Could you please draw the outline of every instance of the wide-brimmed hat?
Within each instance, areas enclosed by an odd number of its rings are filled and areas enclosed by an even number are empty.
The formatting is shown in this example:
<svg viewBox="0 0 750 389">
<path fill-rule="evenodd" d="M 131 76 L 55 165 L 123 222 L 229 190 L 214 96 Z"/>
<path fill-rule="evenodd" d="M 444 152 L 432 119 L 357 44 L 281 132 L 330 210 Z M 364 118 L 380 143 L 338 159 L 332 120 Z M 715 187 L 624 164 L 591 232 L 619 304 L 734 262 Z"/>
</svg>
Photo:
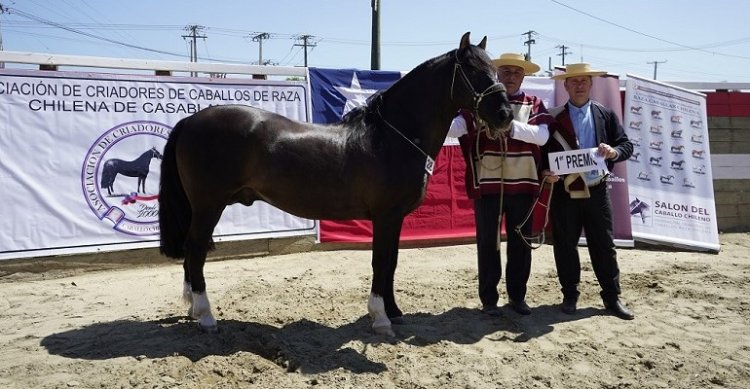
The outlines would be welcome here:
<svg viewBox="0 0 750 389">
<path fill-rule="evenodd" d="M 591 69 L 590 64 L 586 63 L 576 63 L 567 65 L 565 72 L 557 75 L 552 76 L 551 78 L 557 80 L 563 80 L 571 77 L 582 76 L 600 76 L 608 73 L 605 71 Z"/>
<path fill-rule="evenodd" d="M 502 53 L 500 57 L 492 61 L 496 67 L 505 66 L 507 65 L 520 67 L 524 69 L 525 74 L 532 74 L 537 72 L 540 70 L 540 66 L 526 60 L 523 55 L 515 53 Z"/>
</svg>

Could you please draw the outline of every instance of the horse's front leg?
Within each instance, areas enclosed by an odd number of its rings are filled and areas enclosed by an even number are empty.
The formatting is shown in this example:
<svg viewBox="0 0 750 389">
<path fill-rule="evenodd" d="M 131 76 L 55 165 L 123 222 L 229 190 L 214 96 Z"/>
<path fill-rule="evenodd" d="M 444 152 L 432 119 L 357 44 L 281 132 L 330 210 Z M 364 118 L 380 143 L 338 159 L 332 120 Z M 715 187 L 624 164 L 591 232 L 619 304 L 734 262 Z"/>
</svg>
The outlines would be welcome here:
<svg viewBox="0 0 750 389">
<path fill-rule="evenodd" d="M 373 277 L 370 296 L 368 300 L 368 311 L 373 321 L 372 328 L 376 333 L 395 336 L 391 326 L 391 318 L 400 323 L 402 314 L 395 301 L 393 285 L 398 253 L 399 240 L 404 216 L 399 214 L 373 218 L 373 248 L 372 259 Z"/>
<path fill-rule="evenodd" d="M 182 301 L 188 306 L 187 314 L 188 318 L 193 316 L 193 299 L 189 266 L 187 259 L 183 260 L 184 278 L 182 297 Z"/>
</svg>

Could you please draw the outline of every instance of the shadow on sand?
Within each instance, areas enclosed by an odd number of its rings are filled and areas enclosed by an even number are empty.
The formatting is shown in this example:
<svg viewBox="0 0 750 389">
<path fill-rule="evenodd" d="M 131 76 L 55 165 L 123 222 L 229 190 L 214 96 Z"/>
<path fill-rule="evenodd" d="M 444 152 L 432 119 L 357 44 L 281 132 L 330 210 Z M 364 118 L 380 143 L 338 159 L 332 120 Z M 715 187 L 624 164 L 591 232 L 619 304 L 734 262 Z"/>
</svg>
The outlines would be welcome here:
<svg viewBox="0 0 750 389">
<path fill-rule="evenodd" d="M 353 322 L 337 327 L 330 327 L 304 319 L 279 327 L 256 323 L 233 320 L 219 320 L 220 333 L 214 334 L 202 333 L 195 322 L 184 317 L 173 317 L 150 321 L 123 320 L 101 323 L 50 335 L 42 339 L 41 344 L 51 354 L 72 358 L 99 360 L 122 357 L 145 358 L 161 358 L 173 356 L 183 356 L 194 362 L 208 356 L 228 356 L 238 352 L 249 352 L 271 361 L 289 371 L 300 371 L 306 373 L 318 373 L 342 368 L 355 373 L 380 373 L 387 369 L 384 363 L 370 361 L 367 356 L 367 348 L 372 345 L 405 343 L 418 346 L 426 346 L 444 341 L 460 344 L 473 344 L 491 334 L 499 333 L 496 340 L 522 342 L 552 332 L 554 324 L 566 321 L 579 320 L 597 314 L 595 309 L 583 309 L 573 316 L 561 314 L 556 306 L 535 307 L 533 315 L 522 317 L 506 309 L 503 317 L 490 317 L 470 308 L 455 308 L 440 314 L 417 313 L 405 315 L 404 324 L 394 326 L 395 339 L 373 334 L 369 317 L 363 316 Z M 353 340 L 365 345 L 362 349 L 356 350 L 347 344 Z"/>
</svg>

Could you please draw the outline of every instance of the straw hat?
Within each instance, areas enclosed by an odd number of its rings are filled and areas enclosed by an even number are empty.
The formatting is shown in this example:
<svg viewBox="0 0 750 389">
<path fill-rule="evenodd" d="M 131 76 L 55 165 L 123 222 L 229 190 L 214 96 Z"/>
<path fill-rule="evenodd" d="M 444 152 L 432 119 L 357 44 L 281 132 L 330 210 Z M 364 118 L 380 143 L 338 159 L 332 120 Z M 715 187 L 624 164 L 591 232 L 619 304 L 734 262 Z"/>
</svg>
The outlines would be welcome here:
<svg viewBox="0 0 750 389">
<path fill-rule="evenodd" d="M 563 80 L 571 77 L 582 76 L 600 76 L 608 73 L 605 71 L 597 70 L 593 70 L 588 63 L 567 64 L 565 72 L 551 77 L 552 79 L 559 80 Z"/>
<path fill-rule="evenodd" d="M 541 69 L 539 66 L 529 61 L 526 61 L 523 55 L 514 53 L 503 53 L 499 58 L 492 61 L 495 66 L 498 67 L 507 65 L 520 67 L 524 69 L 525 74 L 532 74 L 537 72 Z"/>
</svg>

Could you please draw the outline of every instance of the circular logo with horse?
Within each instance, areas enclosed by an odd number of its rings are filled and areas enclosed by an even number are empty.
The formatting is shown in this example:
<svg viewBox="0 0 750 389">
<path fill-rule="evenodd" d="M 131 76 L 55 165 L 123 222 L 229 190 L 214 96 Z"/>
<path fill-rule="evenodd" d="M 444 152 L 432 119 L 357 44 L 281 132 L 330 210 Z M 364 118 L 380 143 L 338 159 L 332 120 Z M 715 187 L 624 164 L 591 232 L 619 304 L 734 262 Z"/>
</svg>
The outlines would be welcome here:
<svg viewBox="0 0 750 389">
<path fill-rule="evenodd" d="M 134 121 L 121 124 L 106 131 L 90 147 L 84 159 L 81 175 L 83 193 L 90 208 L 99 219 L 112 224 L 115 230 L 129 235 L 146 236 L 159 234 L 158 216 L 159 212 L 158 199 L 160 172 L 160 163 L 164 146 L 172 128 L 164 124 L 152 121 Z"/>
</svg>

